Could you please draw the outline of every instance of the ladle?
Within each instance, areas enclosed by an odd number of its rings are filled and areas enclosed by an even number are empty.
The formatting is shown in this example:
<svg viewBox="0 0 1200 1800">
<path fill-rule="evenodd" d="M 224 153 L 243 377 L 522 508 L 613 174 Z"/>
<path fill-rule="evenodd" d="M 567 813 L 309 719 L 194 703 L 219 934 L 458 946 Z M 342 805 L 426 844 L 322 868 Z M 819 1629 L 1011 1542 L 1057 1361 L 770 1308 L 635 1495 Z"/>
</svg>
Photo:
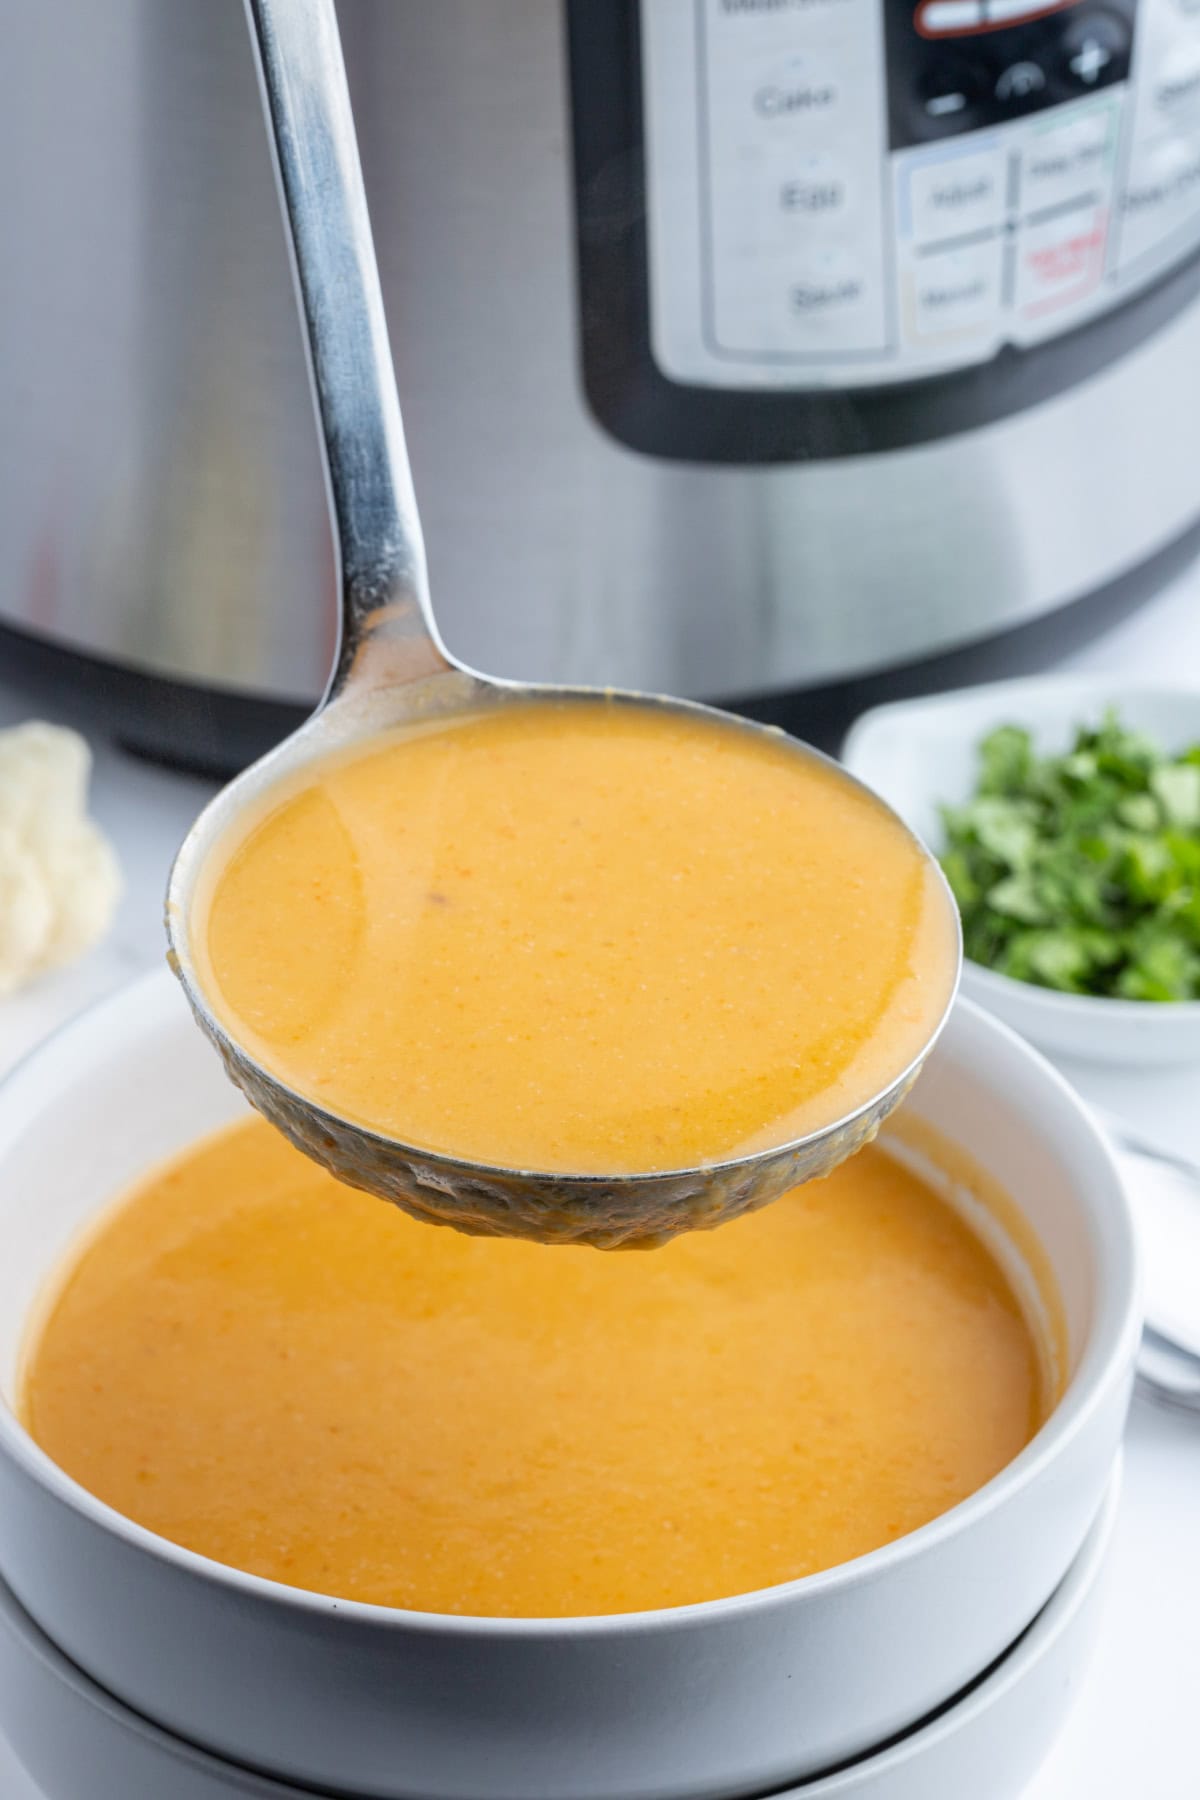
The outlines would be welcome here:
<svg viewBox="0 0 1200 1800">
<path fill-rule="evenodd" d="M 215 1015 L 197 977 L 188 934 L 198 876 L 232 823 L 259 805 L 264 792 L 297 768 L 356 741 L 411 722 L 541 700 L 672 709 L 751 733 L 767 729 L 690 703 L 650 696 L 490 679 L 454 661 L 439 639 L 428 593 L 425 555 L 409 467 L 333 0 L 246 0 L 294 261 L 324 453 L 340 568 L 341 638 L 329 687 L 318 710 L 301 728 L 222 791 L 199 817 L 177 856 L 166 899 L 171 959 L 200 1023 L 248 1099 L 298 1146 L 344 1181 L 397 1203 L 417 1216 L 469 1231 L 602 1245 L 660 1241 L 687 1227 L 709 1225 L 763 1203 L 832 1167 L 867 1141 L 910 1086 L 942 1023 L 938 1020 L 921 1055 L 856 1112 L 794 1142 L 702 1167 L 617 1175 L 567 1175 L 489 1166 L 406 1145 L 340 1117 L 293 1090 L 245 1052 Z M 813 759 L 818 753 L 796 742 L 796 756 Z"/>
</svg>

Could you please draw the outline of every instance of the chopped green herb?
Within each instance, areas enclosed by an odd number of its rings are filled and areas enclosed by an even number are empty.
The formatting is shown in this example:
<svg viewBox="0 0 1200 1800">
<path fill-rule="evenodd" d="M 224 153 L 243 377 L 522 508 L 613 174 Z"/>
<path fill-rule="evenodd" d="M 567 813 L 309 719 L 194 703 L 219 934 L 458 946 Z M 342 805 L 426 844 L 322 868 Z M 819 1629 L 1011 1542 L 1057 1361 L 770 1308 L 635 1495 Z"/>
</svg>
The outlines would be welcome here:
<svg viewBox="0 0 1200 1800">
<path fill-rule="evenodd" d="M 1039 757 L 1028 730 L 1003 724 L 980 742 L 976 791 L 968 804 L 941 808 L 945 839 L 941 862 L 962 913 L 966 956 L 1017 979 L 1065 992 L 1158 1001 L 1200 999 L 1200 742 L 1171 757 L 1109 712 L 1097 728 L 1079 728 L 1066 754 Z"/>
</svg>

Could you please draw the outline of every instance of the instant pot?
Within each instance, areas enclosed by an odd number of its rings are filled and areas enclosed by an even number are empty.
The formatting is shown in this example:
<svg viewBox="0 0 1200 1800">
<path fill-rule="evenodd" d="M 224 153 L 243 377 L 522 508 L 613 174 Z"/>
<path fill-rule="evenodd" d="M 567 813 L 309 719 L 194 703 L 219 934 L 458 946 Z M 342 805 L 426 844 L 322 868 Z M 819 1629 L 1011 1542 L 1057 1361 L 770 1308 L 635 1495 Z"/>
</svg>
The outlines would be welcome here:
<svg viewBox="0 0 1200 1800">
<path fill-rule="evenodd" d="M 440 621 L 452 650 L 496 674 L 659 688 L 805 716 L 823 694 L 1056 614 L 1090 622 L 1195 547 L 1200 504 L 1200 0 L 340 0 L 341 21 Z M 7 9 L 0 83 L 0 243 L 0 614 L 7 656 L 69 650 L 115 703 L 125 735 L 184 758 L 231 762 L 259 747 L 322 689 L 335 633 L 333 554 L 288 265 L 241 0 L 47 0 Z"/>
</svg>

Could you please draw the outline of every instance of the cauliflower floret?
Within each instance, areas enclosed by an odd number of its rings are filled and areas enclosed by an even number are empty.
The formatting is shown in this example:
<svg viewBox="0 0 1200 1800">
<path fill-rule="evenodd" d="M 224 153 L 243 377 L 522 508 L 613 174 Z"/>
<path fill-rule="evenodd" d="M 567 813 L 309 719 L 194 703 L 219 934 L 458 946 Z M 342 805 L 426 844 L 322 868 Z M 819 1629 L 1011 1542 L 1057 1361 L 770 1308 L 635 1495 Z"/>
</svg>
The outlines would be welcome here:
<svg viewBox="0 0 1200 1800">
<path fill-rule="evenodd" d="M 11 992 L 38 966 L 49 942 L 54 922 L 54 908 L 49 885 L 35 857 L 10 825 L 0 825 L 0 994 Z"/>
<path fill-rule="evenodd" d="M 73 731 L 38 721 L 0 732 L 0 993 L 9 992 L 38 972 L 68 962 L 88 949 L 108 930 L 121 889 L 119 865 L 111 845 L 85 813 L 91 757 L 86 741 Z"/>
<path fill-rule="evenodd" d="M 51 833 L 64 822 L 84 818 L 92 757 L 86 740 L 74 731 L 40 721 L 35 721 L 0 731 L 0 822 L 11 826 L 27 842 L 43 829 Z"/>
<path fill-rule="evenodd" d="M 41 849 L 41 863 L 55 901 L 54 918 L 40 966 L 57 967 L 80 956 L 107 932 L 122 888 L 120 866 L 111 844 L 91 819 L 82 818 L 58 835 L 49 835 Z"/>
</svg>

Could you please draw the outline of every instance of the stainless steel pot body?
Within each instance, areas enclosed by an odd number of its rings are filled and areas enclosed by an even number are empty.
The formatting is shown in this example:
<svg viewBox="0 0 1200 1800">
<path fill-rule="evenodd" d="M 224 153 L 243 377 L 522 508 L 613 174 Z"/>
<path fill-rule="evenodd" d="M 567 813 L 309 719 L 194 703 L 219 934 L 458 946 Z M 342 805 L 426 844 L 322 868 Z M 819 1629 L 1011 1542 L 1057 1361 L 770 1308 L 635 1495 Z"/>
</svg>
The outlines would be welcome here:
<svg viewBox="0 0 1200 1800">
<path fill-rule="evenodd" d="M 741 462 L 635 449 L 595 416 L 581 369 L 581 318 L 596 319 L 597 297 L 579 290 L 571 137 L 587 67 L 567 79 L 567 24 L 557 0 L 342 0 L 340 10 L 440 619 L 454 651 L 497 674 L 642 686 L 705 696 L 742 695 L 829 681 L 969 641 L 1048 611 L 1130 570 L 1180 535 L 1200 510 L 1200 304 L 1176 288 L 1172 303 L 1047 399 L 978 425 L 922 423 L 917 440 L 823 456 L 819 438 Z M 327 673 L 334 631 L 331 546 L 291 286 L 240 0 L 48 0 L 8 9 L 0 84 L 0 243 L 0 622 L 142 669 L 223 688 L 302 699 L 316 696 Z M 592 228 L 639 206 L 637 168 L 616 155 L 592 180 Z"/>
</svg>

